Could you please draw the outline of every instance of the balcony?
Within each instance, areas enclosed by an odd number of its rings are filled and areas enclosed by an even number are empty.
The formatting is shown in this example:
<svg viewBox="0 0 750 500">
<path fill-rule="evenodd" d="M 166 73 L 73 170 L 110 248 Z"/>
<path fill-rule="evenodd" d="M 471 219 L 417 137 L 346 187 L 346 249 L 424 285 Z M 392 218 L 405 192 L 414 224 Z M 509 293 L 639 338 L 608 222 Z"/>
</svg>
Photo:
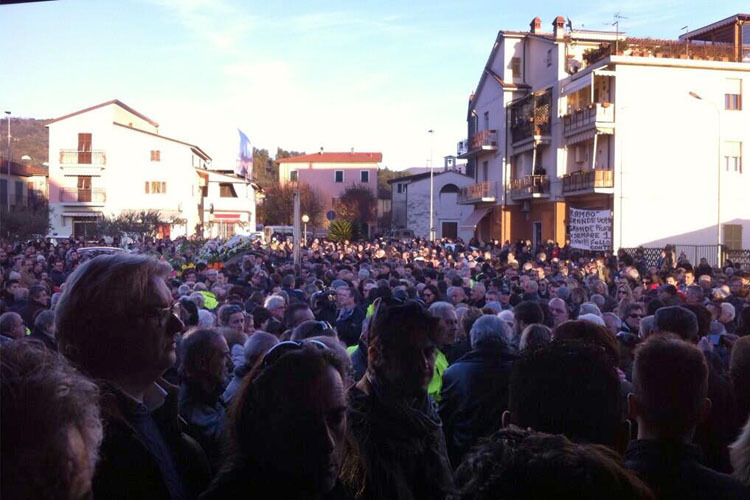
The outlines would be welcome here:
<svg viewBox="0 0 750 500">
<path fill-rule="evenodd" d="M 462 159 L 466 159 L 483 152 L 490 151 L 497 151 L 498 147 L 497 134 L 497 130 L 484 130 L 472 136 L 470 139 L 464 141 L 460 141 L 457 146 L 457 156 Z"/>
<path fill-rule="evenodd" d="M 64 203 L 84 203 L 90 205 L 102 205 L 106 203 L 106 190 L 103 188 L 77 189 L 79 188 L 60 188 L 59 193 L 59 202 Z"/>
<path fill-rule="evenodd" d="M 545 175 L 529 175 L 521 178 L 512 180 L 510 194 L 511 198 L 515 200 L 520 200 L 532 198 L 548 198 L 550 194 L 550 183 L 549 176 Z"/>
<path fill-rule="evenodd" d="M 66 150 L 61 149 L 59 153 L 59 161 L 60 165 L 66 165 L 70 166 L 79 165 L 85 166 L 90 165 L 102 166 L 106 165 L 106 155 L 105 151 L 98 150 L 90 151 Z"/>
<path fill-rule="evenodd" d="M 563 186 L 563 194 L 568 194 L 582 192 L 595 192 L 599 189 L 614 188 L 614 175 L 613 170 L 582 170 L 562 176 Z"/>
<path fill-rule="evenodd" d="M 528 139 L 536 139 L 550 136 L 551 132 L 551 107 L 552 99 L 550 90 L 540 92 L 536 92 L 514 102 L 509 105 L 511 117 L 510 120 L 510 129 L 513 144 L 525 141 Z"/>
<path fill-rule="evenodd" d="M 614 106 L 609 103 L 595 103 L 584 108 L 575 111 L 562 117 L 563 123 L 563 133 L 566 137 L 584 131 L 595 128 L 598 130 L 610 132 L 614 129 Z"/>
<path fill-rule="evenodd" d="M 457 201 L 458 204 L 471 204 L 484 202 L 493 203 L 497 201 L 497 181 L 485 181 L 480 183 L 468 186 L 460 189 L 458 194 Z"/>
</svg>

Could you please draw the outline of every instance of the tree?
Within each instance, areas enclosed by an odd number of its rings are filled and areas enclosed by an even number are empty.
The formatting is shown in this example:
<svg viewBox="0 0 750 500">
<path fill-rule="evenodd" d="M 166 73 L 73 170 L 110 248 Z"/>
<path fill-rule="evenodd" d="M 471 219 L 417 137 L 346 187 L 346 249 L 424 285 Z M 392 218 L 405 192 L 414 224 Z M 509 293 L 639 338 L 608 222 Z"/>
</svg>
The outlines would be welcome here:
<svg viewBox="0 0 750 500">
<path fill-rule="evenodd" d="M 364 223 L 368 223 L 375 219 L 377 207 L 377 200 L 370 189 L 362 184 L 357 185 L 353 185 L 345 189 L 338 201 L 336 209 L 339 215 L 343 218 L 352 222 Z"/>
<path fill-rule="evenodd" d="M 388 167 L 384 167 L 378 170 L 378 198 L 390 199 L 391 186 L 387 183 L 390 180 L 402 177 L 409 175 L 408 172 L 392 170 L 388 169 Z"/>
<path fill-rule="evenodd" d="M 185 223 L 176 217 L 164 218 L 158 210 L 148 209 L 150 210 L 137 211 L 131 210 L 122 212 L 116 216 L 103 216 L 98 219 L 94 227 L 94 231 L 97 236 L 119 236 L 124 233 L 133 236 L 143 238 L 156 236 L 160 227 L 173 224 Z"/>
<path fill-rule="evenodd" d="M 330 223 L 327 238 L 334 242 L 349 241 L 353 239 L 353 229 L 351 223 L 345 220 L 335 220 Z"/>
<path fill-rule="evenodd" d="M 257 208 L 257 219 L 265 225 L 293 225 L 294 195 L 297 189 L 297 183 L 289 183 L 272 185 L 267 189 L 264 201 Z M 320 195 L 306 184 L 301 184 L 300 188 L 301 196 L 301 213 L 309 216 L 313 228 L 322 224 L 323 206 Z"/>
<path fill-rule="evenodd" d="M 32 239 L 38 237 L 45 237 L 51 229 L 48 206 L 46 204 L 36 207 L 27 207 L 12 209 L 8 213 L 4 206 L 0 211 L 0 236 L 4 237 L 8 236 L 10 241 L 20 241 Z"/>
</svg>

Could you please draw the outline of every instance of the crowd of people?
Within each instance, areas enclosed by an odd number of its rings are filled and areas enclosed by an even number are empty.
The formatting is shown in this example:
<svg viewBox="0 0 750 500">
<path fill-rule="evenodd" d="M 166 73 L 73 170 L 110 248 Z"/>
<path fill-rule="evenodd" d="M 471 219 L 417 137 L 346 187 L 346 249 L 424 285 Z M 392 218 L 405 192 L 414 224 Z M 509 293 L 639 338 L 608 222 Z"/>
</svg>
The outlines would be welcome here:
<svg viewBox="0 0 750 500">
<path fill-rule="evenodd" d="M 529 242 L 474 245 L 419 240 L 350 242 L 308 241 L 295 264 L 291 242 L 257 243 L 221 265 L 201 261 L 195 246 L 183 240 L 145 240 L 120 249 L 89 251 L 81 241 L 71 240 L 0 244 L 0 482 L 0 494 L 8 499 L 462 499 L 602 498 L 685 499 L 750 498 L 750 270 L 728 262 L 722 267 L 690 262 L 667 248 L 655 266 L 649 266 L 641 252 L 589 255 L 551 243 L 534 249 Z"/>
</svg>

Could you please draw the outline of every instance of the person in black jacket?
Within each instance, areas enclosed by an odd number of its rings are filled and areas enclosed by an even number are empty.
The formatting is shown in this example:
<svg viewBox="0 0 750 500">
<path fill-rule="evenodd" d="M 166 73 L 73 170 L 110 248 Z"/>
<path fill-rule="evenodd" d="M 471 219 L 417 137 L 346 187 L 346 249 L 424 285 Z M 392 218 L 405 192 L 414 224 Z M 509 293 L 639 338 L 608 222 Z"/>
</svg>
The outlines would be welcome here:
<svg viewBox="0 0 750 500">
<path fill-rule="evenodd" d="M 510 334 L 505 323 L 495 316 L 487 315 L 478 318 L 470 330 L 471 350 L 448 368 L 443 376 L 443 386 L 439 412 L 442 421 L 451 463 L 457 466 L 467 451 L 479 438 L 487 436 L 499 429 L 503 412 L 508 408 L 508 384 L 513 362 L 517 357 L 510 346 Z"/>
<path fill-rule="evenodd" d="M 114 499 L 193 499 L 208 484 L 209 468 L 205 455 L 196 442 L 181 432 L 177 412 L 177 388 L 160 377 L 176 360 L 176 336 L 184 326 L 176 315 L 165 279 L 170 267 L 149 257 L 124 254 L 98 256 L 80 266 L 69 278 L 66 289 L 56 307 L 56 333 L 60 351 L 75 365 L 97 381 L 102 393 L 101 406 L 105 432 L 92 489 L 95 498 Z"/>
<path fill-rule="evenodd" d="M 351 286 L 341 286 L 336 289 L 337 308 L 338 310 L 335 325 L 339 338 L 348 346 L 356 345 L 359 339 L 362 329 L 362 322 L 365 317 L 365 312 L 363 308 L 357 305 L 355 291 Z"/>
<path fill-rule="evenodd" d="M 703 466 L 700 461 L 700 449 L 691 443 L 698 422 L 706 419 L 711 410 L 711 400 L 707 398 L 708 384 L 708 366 L 700 350 L 694 346 L 673 336 L 659 335 L 650 337 L 636 352 L 633 373 L 634 392 L 629 397 L 628 405 L 630 418 L 638 422 L 638 439 L 630 443 L 625 458 L 625 465 L 636 472 L 652 489 L 658 498 L 703 499 L 750 499 L 750 490 L 736 479 Z"/>
</svg>

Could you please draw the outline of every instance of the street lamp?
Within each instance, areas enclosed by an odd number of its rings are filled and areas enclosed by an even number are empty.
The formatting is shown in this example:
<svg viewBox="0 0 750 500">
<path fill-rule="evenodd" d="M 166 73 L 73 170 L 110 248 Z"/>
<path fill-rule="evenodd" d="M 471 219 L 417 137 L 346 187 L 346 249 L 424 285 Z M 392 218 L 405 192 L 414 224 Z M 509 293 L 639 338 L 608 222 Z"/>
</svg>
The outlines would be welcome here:
<svg viewBox="0 0 750 500">
<path fill-rule="evenodd" d="M 716 112 L 717 120 L 717 128 L 718 132 L 717 139 L 717 219 L 717 267 L 721 267 L 722 246 L 721 233 L 721 149 L 721 112 L 718 106 L 713 102 L 705 99 L 697 93 L 689 90 L 689 96 L 704 103 L 706 103 L 713 107 Z"/>
<path fill-rule="evenodd" d="M 308 223 L 310 219 L 308 215 L 304 214 L 301 219 L 304 224 L 304 232 L 303 230 L 304 238 L 304 243 L 306 247 L 307 245 L 307 230 L 306 228 Z"/>
<path fill-rule="evenodd" d="M 10 201 L 11 169 L 11 146 L 10 123 L 10 119 L 11 111 L 4 111 L 7 116 L 7 174 L 8 176 L 6 193 L 7 207 L 7 211 L 10 212 Z"/>
<path fill-rule="evenodd" d="M 433 156 L 433 149 L 434 129 L 427 130 L 430 135 L 430 201 L 429 232 L 429 237 L 430 241 L 435 242 L 434 211 L 434 179 Z"/>
</svg>

